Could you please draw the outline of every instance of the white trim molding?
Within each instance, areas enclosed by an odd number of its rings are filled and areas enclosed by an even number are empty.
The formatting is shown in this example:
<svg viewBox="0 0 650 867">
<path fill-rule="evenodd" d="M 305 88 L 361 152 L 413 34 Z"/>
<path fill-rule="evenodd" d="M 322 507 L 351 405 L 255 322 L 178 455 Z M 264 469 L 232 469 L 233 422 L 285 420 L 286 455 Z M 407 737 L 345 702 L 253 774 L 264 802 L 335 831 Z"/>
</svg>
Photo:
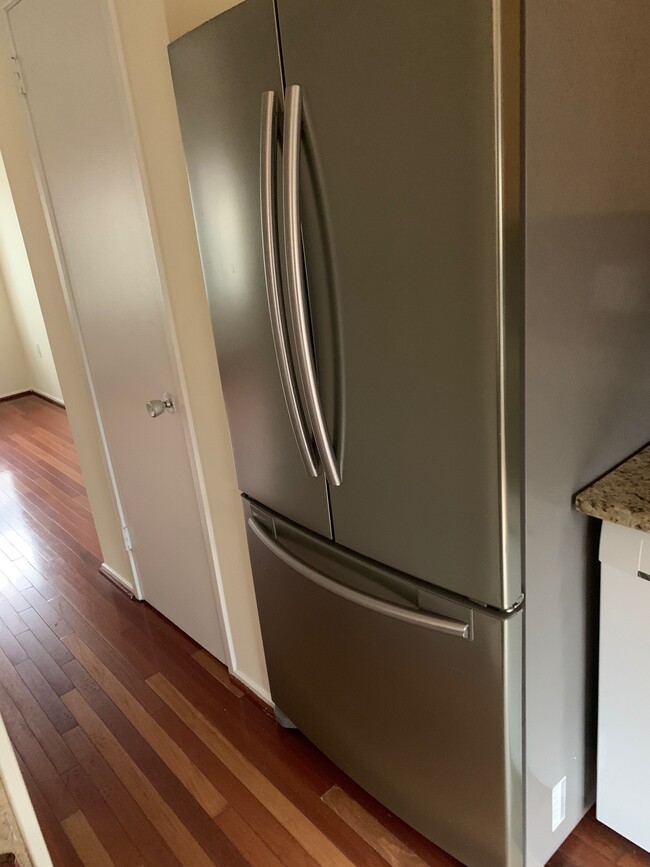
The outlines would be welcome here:
<svg viewBox="0 0 650 867">
<path fill-rule="evenodd" d="M 13 391 L 0 395 L 0 401 L 9 401 L 13 399 L 17 399 L 34 395 L 53 403 L 61 407 L 65 407 L 63 400 L 42 390 L 37 389 L 30 387 Z"/>
<path fill-rule="evenodd" d="M 4 394 L 0 394 L 0 401 L 8 401 L 15 398 L 19 398 L 24 396 L 28 396 L 34 392 L 31 388 L 27 388 L 9 392 Z"/>
<path fill-rule="evenodd" d="M 232 676 L 252 692 L 265 703 L 272 708 L 276 707 L 269 691 L 252 680 L 245 673 L 238 669 L 233 669 L 231 672 Z"/>
<path fill-rule="evenodd" d="M 100 574 L 115 584 L 132 598 L 136 598 L 135 590 L 132 584 L 106 563 L 102 563 L 99 569 Z"/>
<path fill-rule="evenodd" d="M 63 408 L 65 408 L 64 400 L 39 389 L 32 389 L 33 394 L 53 403 Z"/>
</svg>

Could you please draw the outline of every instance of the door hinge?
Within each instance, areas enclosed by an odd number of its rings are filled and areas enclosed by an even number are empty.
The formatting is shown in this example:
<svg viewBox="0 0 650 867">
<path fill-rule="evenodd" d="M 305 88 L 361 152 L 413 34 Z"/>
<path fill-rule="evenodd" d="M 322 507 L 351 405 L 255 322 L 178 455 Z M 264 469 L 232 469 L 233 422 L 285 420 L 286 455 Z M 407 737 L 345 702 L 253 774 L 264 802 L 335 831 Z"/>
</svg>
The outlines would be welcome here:
<svg viewBox="0 0 650 867">
<path fill-rule="evenodd" d="M 12 56 L 11 59 L 13 70 L 14 77 L 20 93 L 25 94 L 26 96 L 27 91 L 26 90 L 24 76 L 20 64 L 19 60 L 17 56 Z"/>
<path fill-rule="evenodd" d="M 133 550 L 133 546 L 130 534 L 127 526 L 123 526 L 121 527 L 125 548 L 128 552 L 129 551 Z"/>
<path fill-rule="evenodd" d="M 552 788 L 552 831 L 554 832 L 566 818 L 566 791 L 567 777 L 565 776 Z"/>
</svg>

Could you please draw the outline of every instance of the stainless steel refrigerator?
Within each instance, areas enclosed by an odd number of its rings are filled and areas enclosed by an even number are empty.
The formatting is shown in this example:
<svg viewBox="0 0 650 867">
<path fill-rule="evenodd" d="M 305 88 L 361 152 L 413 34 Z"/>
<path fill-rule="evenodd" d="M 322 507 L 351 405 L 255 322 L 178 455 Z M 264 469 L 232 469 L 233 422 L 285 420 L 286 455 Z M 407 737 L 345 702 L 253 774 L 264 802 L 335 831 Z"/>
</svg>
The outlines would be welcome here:
<svg viewBox="0 0 650 867">
<path fill-rule="evenodd" d="M 600 419 L 608 398 L 593 388 L 595 371 L 579 364 L 576 341 L 593 349 L 602 321 L 579 300 L 589 289 L 586 264 L 619 256 L 622 228 L 570 220 L 561 235 L 562 184 L 549 196 L 546 153 L 524 160 L 524 123 L 567 124 L 562 82 L 547 65 L 563 61 L 556 42 L 568 15 L 561 3 L 531 4 L 525 32 L 517 0 L 246 0 L 172 44 L 170 58 L 201 253 L 245 516 L 269 677 L 279 720 L 294 725 L 381 802 L 463 862 L 478 867 L 542 864 L 593 800 L 589 694 L 592 605 L 584 523 L 571 513 L 571 493 L 648 435 L 640 412 L 624 397 L 630 418 L 595 449 L 583 432 L 585 420 Z M 575 45 L 613 37 L 604 16 L 601 31 L 591 21 L 588 4 L 576 2 L 570 27 Z M 525 515 L 544 540 L 534 563 L 525 559 Z M 524 220 L 524 182 L 546 194 L 546 211 L 529 199 Z M 639 324 L 630 316 L 615 338 L 622 346 L 633 339 Z M 523 85 L 523 38 L 535 63 Z M 571 396 L 591 393 L 578 416 Z M 556 640 L 561 621 L 562 657 L 543 639 Z M 578 592 L 563 599 L 565 582 L 575 582 Z M 639 243 L 630 255 L 648 258 Z M 535 270 L 524 268 L 527 251 Z"/>
</svg>

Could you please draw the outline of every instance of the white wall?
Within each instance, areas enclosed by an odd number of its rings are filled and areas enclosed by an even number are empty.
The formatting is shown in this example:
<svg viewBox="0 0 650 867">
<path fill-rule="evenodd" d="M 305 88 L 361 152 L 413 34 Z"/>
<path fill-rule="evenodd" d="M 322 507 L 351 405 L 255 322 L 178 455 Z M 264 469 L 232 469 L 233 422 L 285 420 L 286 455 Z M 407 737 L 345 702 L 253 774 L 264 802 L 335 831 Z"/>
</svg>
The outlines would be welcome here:
<svg viewBox="0 0 650 867">
<path fill-rule="evenodd" d="M 31 386 L 31 371 L 21 341 L 4 282 L 0 273 L 0 398 L 17 392 L 29 390 Z"/>
<path fill-rule="evenodd" d="M 29 370 L 29 384 L 25 387 L 62 401 L 62 395 L 43 318 L 41 311 L 4 164 L 0 155 L 0 276 L 3 280 Z"/>
</svg>

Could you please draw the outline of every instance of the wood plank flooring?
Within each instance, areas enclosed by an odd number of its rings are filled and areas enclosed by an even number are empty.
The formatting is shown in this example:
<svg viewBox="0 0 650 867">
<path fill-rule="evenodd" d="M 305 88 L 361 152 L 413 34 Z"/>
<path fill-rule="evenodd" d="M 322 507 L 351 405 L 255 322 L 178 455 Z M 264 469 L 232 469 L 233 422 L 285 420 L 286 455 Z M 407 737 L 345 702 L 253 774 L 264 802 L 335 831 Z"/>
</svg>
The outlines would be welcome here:
<svg viewBox="0 0 650 867">
<path fill-rule="evenodd" d="M 0 404 L 0 711 L 5 720 L 56 867 L 209 867 L 214 864 L 229 867 L 350 867 L 447 867 L 457 862 L 383 809 L 297 733 L 284 731 L 230 679 L 225 668 L 146 604 L 130 600 L 99 574 L 100 551 L 65 412 L 34 396 Z M 639 867 L 650 864 L 650 856 L 598 823 L 591 812 L 550 862 L 557 867 Z"/>
</svg>

